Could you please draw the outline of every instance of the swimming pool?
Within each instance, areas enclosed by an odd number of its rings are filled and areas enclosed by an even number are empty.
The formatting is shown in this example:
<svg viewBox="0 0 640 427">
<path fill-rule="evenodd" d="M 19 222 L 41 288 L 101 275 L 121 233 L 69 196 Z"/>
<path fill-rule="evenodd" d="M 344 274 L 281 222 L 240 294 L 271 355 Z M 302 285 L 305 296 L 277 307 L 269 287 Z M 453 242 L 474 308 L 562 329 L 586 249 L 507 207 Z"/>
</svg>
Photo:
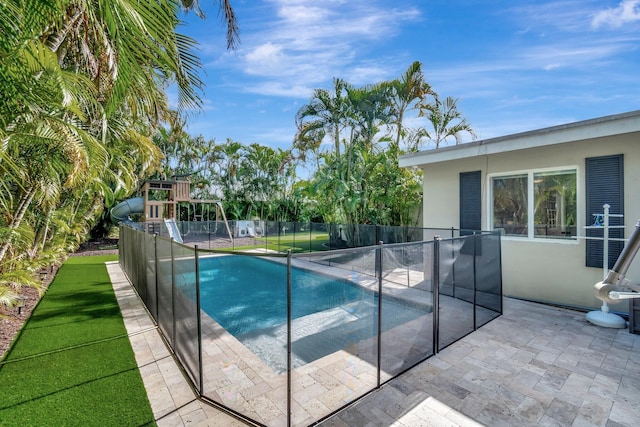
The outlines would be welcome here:
<svg viewBox="0 0 640 427">
<path fill-rule="evenodd" d="M 271 260 L 245 256 L 220 256 L 200 259 L 201 308 L 218 323 L 276 371 L 281 373 L 286 367 L 287 278 L 286 265 Z M 291 300 L 292 314 L 292 349 L 295 365 L 301 365 L 373 336 L 377 335 L 378 295 L 348 280 L 343 278 L 293 267 Z M 386 330 L 423 316 L 431 310 L 427 307 L 414 305 L 384 296 L 382 311 L 382 331 Z"/>
</svg>

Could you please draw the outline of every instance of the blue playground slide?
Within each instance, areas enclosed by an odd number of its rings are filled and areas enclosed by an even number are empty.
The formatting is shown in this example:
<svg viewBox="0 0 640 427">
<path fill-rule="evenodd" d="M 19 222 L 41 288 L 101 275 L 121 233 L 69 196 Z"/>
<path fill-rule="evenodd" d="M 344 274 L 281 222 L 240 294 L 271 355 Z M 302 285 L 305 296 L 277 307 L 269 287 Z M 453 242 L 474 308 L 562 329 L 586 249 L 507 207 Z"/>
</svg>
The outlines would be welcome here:
<svg viewBox="0 0 640 427">
<path fill-rule="evenodd" d="M 127 199 L 115 206 L 110 210 L 110 214 L 112 222 L 116 224 L 120 222 L 132 222 L 130 215 L 135 214 L 142 214 L 144 211 L 144 199 L 141 197 L 137 197 L 135 198 Z"/>
</svg>

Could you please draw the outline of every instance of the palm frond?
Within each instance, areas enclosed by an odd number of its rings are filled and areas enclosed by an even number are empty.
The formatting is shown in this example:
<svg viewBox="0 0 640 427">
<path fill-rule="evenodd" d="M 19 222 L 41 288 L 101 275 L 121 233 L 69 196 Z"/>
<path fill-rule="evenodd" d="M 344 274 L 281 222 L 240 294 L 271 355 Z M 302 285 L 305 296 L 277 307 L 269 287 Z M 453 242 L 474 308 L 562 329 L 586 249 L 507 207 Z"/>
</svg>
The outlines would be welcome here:
<svg viewBox="0 0 640 427">
<path fill-rule="evenodd" d="M 14 307 L 17 302 L 19 294 L 12 287 L 7 284 L 2 284 L 2 280 L 3 273 L 0 272 L 0 305 L 8 307 Z"/>
</svg>

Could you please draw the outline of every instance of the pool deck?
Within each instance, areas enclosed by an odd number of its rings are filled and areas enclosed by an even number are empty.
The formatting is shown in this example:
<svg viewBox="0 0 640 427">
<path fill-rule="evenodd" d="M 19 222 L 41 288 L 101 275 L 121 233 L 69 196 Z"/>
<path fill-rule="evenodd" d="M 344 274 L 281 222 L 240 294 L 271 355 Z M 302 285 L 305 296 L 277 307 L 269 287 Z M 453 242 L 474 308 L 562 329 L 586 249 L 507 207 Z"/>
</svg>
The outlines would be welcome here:
<svg viewBox="0 0 640 427">
<path fill-rule="evenodd" d="M 545 425 L 560 426 L 640 426 L 640 335 L 629 334 L 627 329 L 616 330 L 594 326 L 584 320 L 584 313 L 511 299 L 504 297 L 504 314 L 368 395 L 358 402 L 323 422 L 321 426 L 477 426 Z M 158 426 L 243 426 L 247 424 L 197 399 L 150 317 L 117 263 L 108 263 L 107 267 L 119 302 L 132 345 Z M 263 415 L 272 413 L 274 424 L 282 420 L 282 410 L 267 399 L 259 399 L 252 402 L 265 404 L 257 410 Z M 247 380 L 236 370 L 221 373 L 229 376 L 230 391 Z M 265 381 L 254 385 L 255 398 L 269 381 L 282 381 L 271 375 L 265 375 Z M 321 369 L 331 366 L 331 359 L 323 359 Z M 301 407 L 310 413 L 314 410 L 310 404 L 302 403 Z M 280 400 L 282 391 L 267 391 Z"/>
</svg>

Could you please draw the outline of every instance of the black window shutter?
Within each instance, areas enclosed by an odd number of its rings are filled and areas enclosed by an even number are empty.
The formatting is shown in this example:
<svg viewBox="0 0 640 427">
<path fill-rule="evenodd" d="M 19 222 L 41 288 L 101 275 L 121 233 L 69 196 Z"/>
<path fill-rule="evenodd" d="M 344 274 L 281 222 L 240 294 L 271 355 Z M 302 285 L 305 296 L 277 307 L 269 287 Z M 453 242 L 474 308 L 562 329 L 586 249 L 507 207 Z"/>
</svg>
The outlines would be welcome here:
<svg viewBox="0 0 640 427">
<path fill-rule="evenodd" d="M 460 199 L 459 203 L 460 211 L 460 221 L 459 226 L 461 231 L 461 235 L 469 234 L 473 230 L 481 230 L 481 171 L 475 171 L 460 173 Z"/>
<path fill-rule="evenodd" d="M 603 204 L 610 204 L 609 214 L 624 214 L 624 172 L 623 168 L 624 162 L 623 154 L 598 157 L 586 158 L 585 171 L 586 203 L 586 225 L 594 225 L 594 214 L 603 214 Z M 586 240 L 586 266 L 603 268 L 603 240 Z M 608 269 L 612 268 L 623 247 L 623 241 L 610 241 L 608 252 Z M 624 238 L 624 233 L 622 228 L 609 228 L 609 238 Z M 587 229 L 586 237 L 603 237 L 603 229 Z M 625 218 L 610 217 L 609 226 L 623 225 Z"/>
</svg>

